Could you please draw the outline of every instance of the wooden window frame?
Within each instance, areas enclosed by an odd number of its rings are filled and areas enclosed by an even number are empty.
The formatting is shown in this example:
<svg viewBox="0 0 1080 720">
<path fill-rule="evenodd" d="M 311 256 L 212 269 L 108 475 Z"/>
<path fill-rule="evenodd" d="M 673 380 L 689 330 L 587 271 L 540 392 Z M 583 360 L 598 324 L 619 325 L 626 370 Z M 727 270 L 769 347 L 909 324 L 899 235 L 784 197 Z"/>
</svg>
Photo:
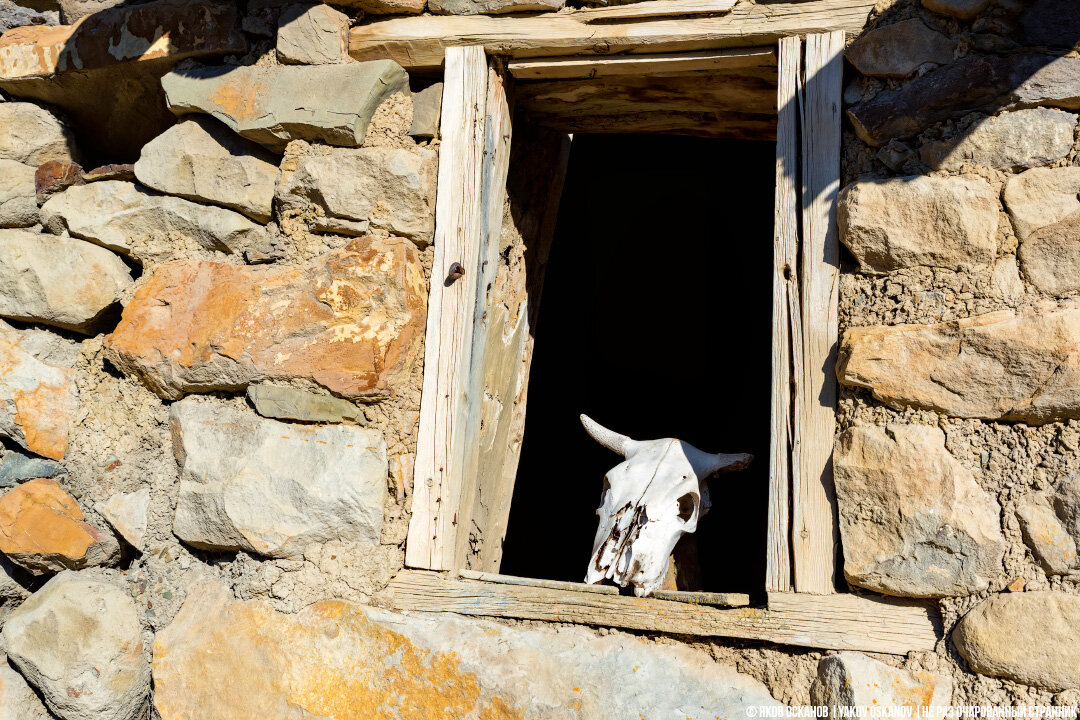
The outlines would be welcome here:
<svg viewBox="0 0 1080 720">
<path fill-rule="evenodd" d="M 927 603 L 836 593 L 837 524 L 831 460 L 835 428 L 839 253 L 834 203 L 839 189 L 843 30 L 780 38 L 777 47 L 777 136 L 774 243 L 772 424 L 770 455 L 766 588 L 768 608 L 731 610 L 651 598 L 630 598 L 578 587 L 523 580 L 499 583 L 499 577 L 468 570 L 497 571 L 498 551 L 470 552 L 469 544 L 502 543 L 513 489 L 513 472 L 480 472 L 479 436 L 491 391 L 499 403 L 517 402 L 509 456 L 515 469 L 524 419 L 524 395 L 515 395 L 513 378 L 492 392 L 489 356 L 504 351 L 495 345 L 508 334 L 488 313 L 499 248 L 513 131 L 508 72 L 479 45 L 446 47 L 438 194 L 423 387 L 406 559 L 408 568 L 390 584 L 395 608 L 587 623 L 691 634 L 728 636 L 815 647 L 895 653 L 932 649 L 940 637 L 940 619 Z M 589 65 L 590 57 L 514 64 L 517 70 L 548 72 L 551 66 Z M 624 60 L 628 63 L 703 61 L 701 54 Z M 561 175 L 553 173 L 545 189 L 561 192 Z M 467 269 L 456 281 L 447 278 L 454 262 Z"/>
</svg>

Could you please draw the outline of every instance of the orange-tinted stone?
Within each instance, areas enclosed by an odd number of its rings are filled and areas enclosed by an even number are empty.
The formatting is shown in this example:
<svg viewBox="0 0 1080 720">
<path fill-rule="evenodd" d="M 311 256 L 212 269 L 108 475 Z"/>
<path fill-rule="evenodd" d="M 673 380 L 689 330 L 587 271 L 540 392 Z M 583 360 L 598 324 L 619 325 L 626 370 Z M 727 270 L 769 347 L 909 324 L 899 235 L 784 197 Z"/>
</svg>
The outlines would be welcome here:
<svg viewBox="0 0 1080 720">
<path fill-rule="evenodd" d="M 180 261 L 160 266 L 125 308 L 121 322 L 104 343 L 110 360 L 125 373 L 136 375 L 163 398 L 175 399 L 189 392 L 241 388 L 264 379 L 308 379 L 347 399 L 385 396 L 407 375 L 413 364 L 426 323 L 426 282 L 418 254 L 411 242 L 397 238 L 359 238 L 343 248 L 300 266 L 240 266 L 211 262 Z"/>
<path fill-rule="evenodd" d="M 73 370 L 48 364 L 37 359 L 22 348 L 25 334 L 15 330 L 0 331 L 0 434 L 6 435 L 33 452 L 56 460 L 64 456 L 78 407 L 77 392 Z"/>
<path fill-rule="evenodd" d="M 74 499 L 51 479 L 35 479 L 16 487 L 0 497 L 0 551 L 14 562 L 36 573 L 66 569 L 75 569 L 116 560 L 119 550 L 118 543 L 112 536 L 84 522 L 84 514 Z"/>
</svg>

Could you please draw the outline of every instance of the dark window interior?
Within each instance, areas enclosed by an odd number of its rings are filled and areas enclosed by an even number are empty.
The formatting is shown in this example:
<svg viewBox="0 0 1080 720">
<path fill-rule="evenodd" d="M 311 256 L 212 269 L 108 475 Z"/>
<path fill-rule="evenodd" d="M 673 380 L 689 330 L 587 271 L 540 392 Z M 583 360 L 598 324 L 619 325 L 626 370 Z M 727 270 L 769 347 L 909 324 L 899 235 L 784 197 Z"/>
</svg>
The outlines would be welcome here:
<svg viewBox="0 0 1080 720">
<path fill-rule="evenodd" d="M 770 427 L 771 281 L 775 147 L 773 143 L 655 135 L 580 135 L 575 136 L 540 308 L 528 396 L 525 436 L 500 571 L 506 574 L 581 582 L 590 556 L 604 472 L 622 460 L 587 437 L 577 418 L 582 411 L 613 430 L 640 440 L 676 436 L 708 452 L 752 452 L 756 459 L 750 470 L 711 480 L 712 512 L 702 519 L 697 534 L 702 590 L 761 593 L 765 575 L 768 460 Z"/>
</svg>

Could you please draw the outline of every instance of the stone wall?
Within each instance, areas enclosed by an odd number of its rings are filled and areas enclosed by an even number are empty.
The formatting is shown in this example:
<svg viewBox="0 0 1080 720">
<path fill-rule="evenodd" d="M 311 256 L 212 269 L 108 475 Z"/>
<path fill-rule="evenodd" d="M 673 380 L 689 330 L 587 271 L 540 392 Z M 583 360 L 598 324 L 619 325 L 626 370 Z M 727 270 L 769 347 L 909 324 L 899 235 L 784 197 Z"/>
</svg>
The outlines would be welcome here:
<svg viewBox="0 0 1080 720">
<path fill-rule="evenodd" d="M 883 0 L 848 52 L 842 233 L 840 400 L 836 471 L 846 581 L 854 591 L 928 599 L 944 611 L 946 638 L 936 650 L 897 658 L 535 623 L 392 612 L 378 607 L 385 585 L 402 568 L 410 505 L 437 175 L 439 86 L 388 61 L 357 63 L 346 56 L 345 31 L 368 15 L 420 13 L 423 0 L 362 0 L 342 6 L 278 2 L 62 0 L 26 8 L 0 0 L 0 698 L 0 720 L 187 718 L 542 718 L 739 717 L 746 705 L 1077 704 L 1080 511 L 1080 368 L 1073 349 L 1080 334 L 1080 175 L 1076 137 L 1080 76 L 1061 18 L 1077 20 L 1071 7 L 1040 0 L 1031 9 L 1013 0 Z M 558 10 L 562 2 L 459 0 L 426 4 L 435 14 Z"/>
</svg>

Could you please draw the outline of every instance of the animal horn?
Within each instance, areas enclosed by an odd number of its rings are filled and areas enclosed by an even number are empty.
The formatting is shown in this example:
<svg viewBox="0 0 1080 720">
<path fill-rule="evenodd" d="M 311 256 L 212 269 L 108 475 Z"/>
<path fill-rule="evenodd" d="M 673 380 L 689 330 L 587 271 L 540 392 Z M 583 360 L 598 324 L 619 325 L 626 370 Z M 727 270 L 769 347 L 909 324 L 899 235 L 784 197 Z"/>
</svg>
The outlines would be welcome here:
<svg viewBox="0 0 1080 720">
<path fill-rule="evenodd" d="M 710 461 L 707 466 L 707 469 L 701 477 L 704 478 L 719 472 L 727 472 L 740 471 L 745 469 L 750 465 L 753 460 L 753 455 L 747 453 L 727 454 L 718 453 L 709 455 Z"/>
<path fill-rule="evenodd" d="M 625 457 L 627 454 L 627 445 L 632 441 L 629 437 L 619 434 L 604 427 L 584 414 L 580 414 L 580 420 L 587 433 L 601 445 Z"/>
</svg>

